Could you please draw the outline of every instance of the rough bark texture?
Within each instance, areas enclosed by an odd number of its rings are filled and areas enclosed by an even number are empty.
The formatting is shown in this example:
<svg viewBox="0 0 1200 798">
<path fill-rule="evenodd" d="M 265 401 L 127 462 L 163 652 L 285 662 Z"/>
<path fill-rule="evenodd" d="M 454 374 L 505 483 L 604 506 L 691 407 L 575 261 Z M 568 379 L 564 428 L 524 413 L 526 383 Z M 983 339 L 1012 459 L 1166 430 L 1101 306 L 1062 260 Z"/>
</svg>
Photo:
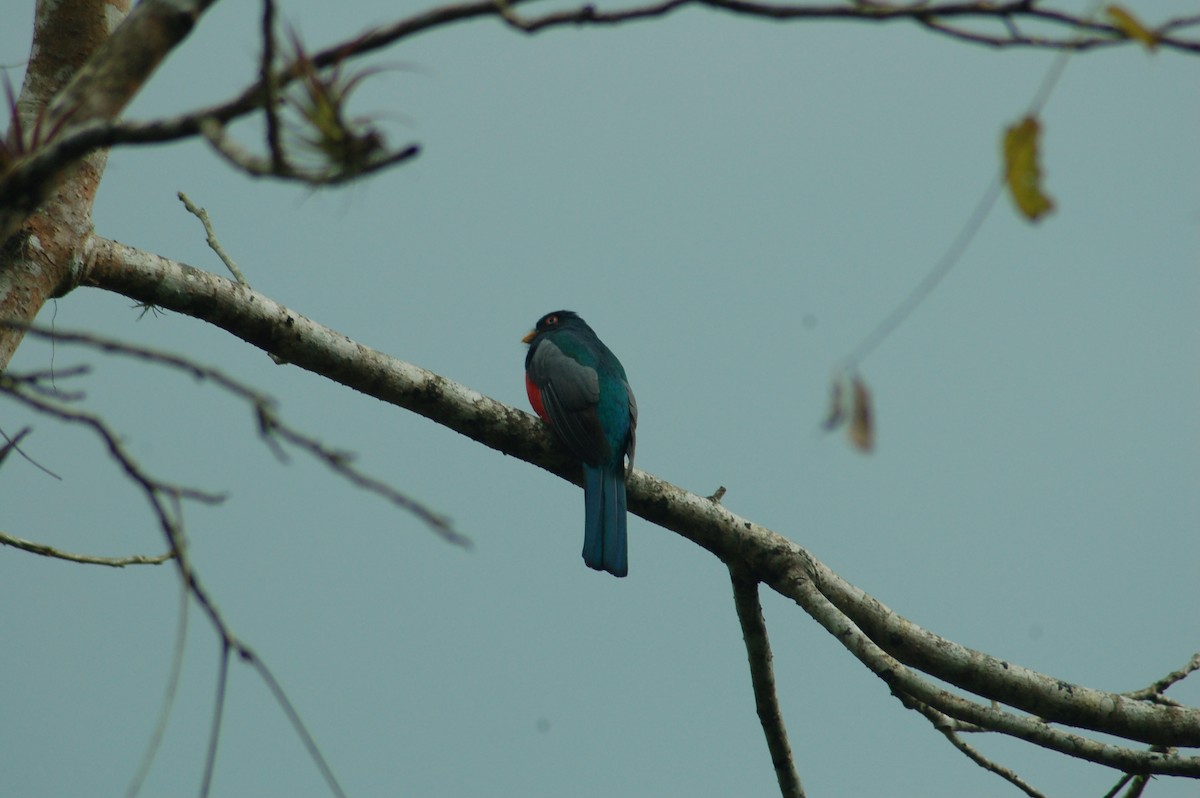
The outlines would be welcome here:
<svg viewBox="0 0 1200 798">
<path fill-rule="evenodd" d="M 1164 705 L 1068 683 L 951 642 L 912 623 L 837 575 L 803 548 L 775 532 L 736 515 L 717 502 L 686 491 L 636 469 L 628 481 L 630 511 L 688 539 L 799 604 L 896 692 L 908 695 L 955 718 L 999 730 L 1053 750 L 1133 772 L 1200 776 L 1200 758 L 1127 748 L 1091 740 L 1050 725 L 1046 721 L 1117 735 L 1128 740 L 1179 746 L 1200 745 L 1200 709 Z M 443 377 L 373 350 L 233 281 L 112 241 L 95 238 L 83 282 L 210 322 L 281 360 L 424 416 L 496 450 L 527 461 L 579 484 L 579 471 L 537 419 Z M 1019 714 L 950 693 L 917 673 L 926 673 L 973 693 L 1034 714 Z"/>
<path fill-rule="evenodd" d="M 173 48 L 181 42 L 213 0 L 144 0 L 132 14 L 129 0 L 43 0 L 38 3 L 30 61 L 18 103 L 23 137 L 16 149 L 20 156 L 0 178 L 0 311 L 0 318 L 29 323 L 49 298 L 64 294 L 77 284 L 83 246 L 91 233 L 91 207 L 106 163 L 106 151 L 98 151 L 68 163 L 35 164 L 38 147 L 50 137 L 95 120 L 115 120 Z M 18 328 L 0 330 L 0 369 L 5 368 L 23 337 Z"/>
<path fill-rule="evenodd" d="M 97 152 L 83 159 L 67 173 L 47 201 L 40 201 L 46 192 L 20 192 L 20 196 L 4 196 L 5 216 L 16 220 L 41 207 L 14 232 L 5 229 L 6 241 L 0 251 L 0 318 L 30 322 L 49 298 L 64 292 L 71 283 L 71 271 L 80 262 L 76 253 L 91 230 L 91 209 L 106 160 L 105 152 Z M 110 34 L 109 25 L 128 11 L 128 0 L 65 0 L 61 3 L 41 2 L 38 7 L 29 64 L 18 103 L 25 148 L 35 148 L 34 132 L 54 129 L 46 108 Z M 17 328 L 0 331 L 0 369 L 6 367 L 24 334 Z M 18 226 L 10 222 L 6 228 Z"/>
</svg>

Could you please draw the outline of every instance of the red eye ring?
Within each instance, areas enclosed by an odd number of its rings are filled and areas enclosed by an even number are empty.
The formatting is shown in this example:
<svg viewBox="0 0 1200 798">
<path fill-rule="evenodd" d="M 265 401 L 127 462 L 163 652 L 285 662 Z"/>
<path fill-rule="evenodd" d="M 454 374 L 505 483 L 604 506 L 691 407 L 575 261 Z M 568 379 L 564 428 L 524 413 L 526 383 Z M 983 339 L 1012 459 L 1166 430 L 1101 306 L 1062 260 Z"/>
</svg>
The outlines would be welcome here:
<svg viewBox="0 0 1200 798">
<path fill-rule="evenodd" d="M 549 327 L 553 326 L 557 326 L 559 322 L 559 317 L 555 314 L 550 314 L 545 319 L 545 325 Z"/>
</svg>

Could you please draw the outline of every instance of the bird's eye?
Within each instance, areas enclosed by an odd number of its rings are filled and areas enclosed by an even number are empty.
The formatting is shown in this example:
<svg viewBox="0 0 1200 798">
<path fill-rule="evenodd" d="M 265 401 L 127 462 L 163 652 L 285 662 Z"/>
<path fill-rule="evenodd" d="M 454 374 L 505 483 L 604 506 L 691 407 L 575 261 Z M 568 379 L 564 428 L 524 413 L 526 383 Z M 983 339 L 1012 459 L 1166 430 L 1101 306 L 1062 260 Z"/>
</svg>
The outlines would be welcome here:
<svg viewBox="0 0 1200 798">
<path fill-rule="evenodd" d="M 546 326 L 551 327 L 556 326 L 559 322 L 559 318 L 556 314 L 551 314 L 546 317 L 544 321 Z"/>
</svg>

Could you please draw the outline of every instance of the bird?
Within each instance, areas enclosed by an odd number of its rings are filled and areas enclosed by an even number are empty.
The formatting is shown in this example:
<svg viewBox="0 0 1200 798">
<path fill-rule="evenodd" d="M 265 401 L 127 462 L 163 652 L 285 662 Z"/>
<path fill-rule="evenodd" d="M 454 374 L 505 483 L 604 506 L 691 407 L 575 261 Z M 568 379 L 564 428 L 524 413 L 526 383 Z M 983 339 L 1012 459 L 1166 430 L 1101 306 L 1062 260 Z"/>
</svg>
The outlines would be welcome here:
<svg viewBox="0 0 1200 798">
<path fill-rule="evenodd" d="M 636 439 L 637 405 L 622 364 L 582 318 L 574 311 L 560 310 L 543 315 L 522 341 L 530 346 L 525 357 L 526 389 L 531 406 L 582 465 L 585 500 L 585 521 L 583 559 L 588 567 L 622 577 L 628 574 L 626 499 L 626 478 L 633 464 Z"/>
</svg>

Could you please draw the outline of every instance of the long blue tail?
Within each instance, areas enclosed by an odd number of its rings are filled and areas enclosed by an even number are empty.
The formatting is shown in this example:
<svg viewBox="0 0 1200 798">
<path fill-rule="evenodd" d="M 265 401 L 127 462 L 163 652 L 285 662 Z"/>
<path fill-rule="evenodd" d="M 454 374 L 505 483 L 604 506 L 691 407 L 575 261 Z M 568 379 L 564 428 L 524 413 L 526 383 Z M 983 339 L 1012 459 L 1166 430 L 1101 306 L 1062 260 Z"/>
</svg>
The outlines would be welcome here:
<svg viewBox="0 0 1200 798">
<path fill-rule="evenodd" d="M 582 555 L 586 565 L 591 568 L 606 571 L 618 577 L 627 576 L 627 552 L 626 489 L 620 464 L 615 468 L 596 468 L 584 465 L 585 513 L 585 537 Z"/>
</svg>

